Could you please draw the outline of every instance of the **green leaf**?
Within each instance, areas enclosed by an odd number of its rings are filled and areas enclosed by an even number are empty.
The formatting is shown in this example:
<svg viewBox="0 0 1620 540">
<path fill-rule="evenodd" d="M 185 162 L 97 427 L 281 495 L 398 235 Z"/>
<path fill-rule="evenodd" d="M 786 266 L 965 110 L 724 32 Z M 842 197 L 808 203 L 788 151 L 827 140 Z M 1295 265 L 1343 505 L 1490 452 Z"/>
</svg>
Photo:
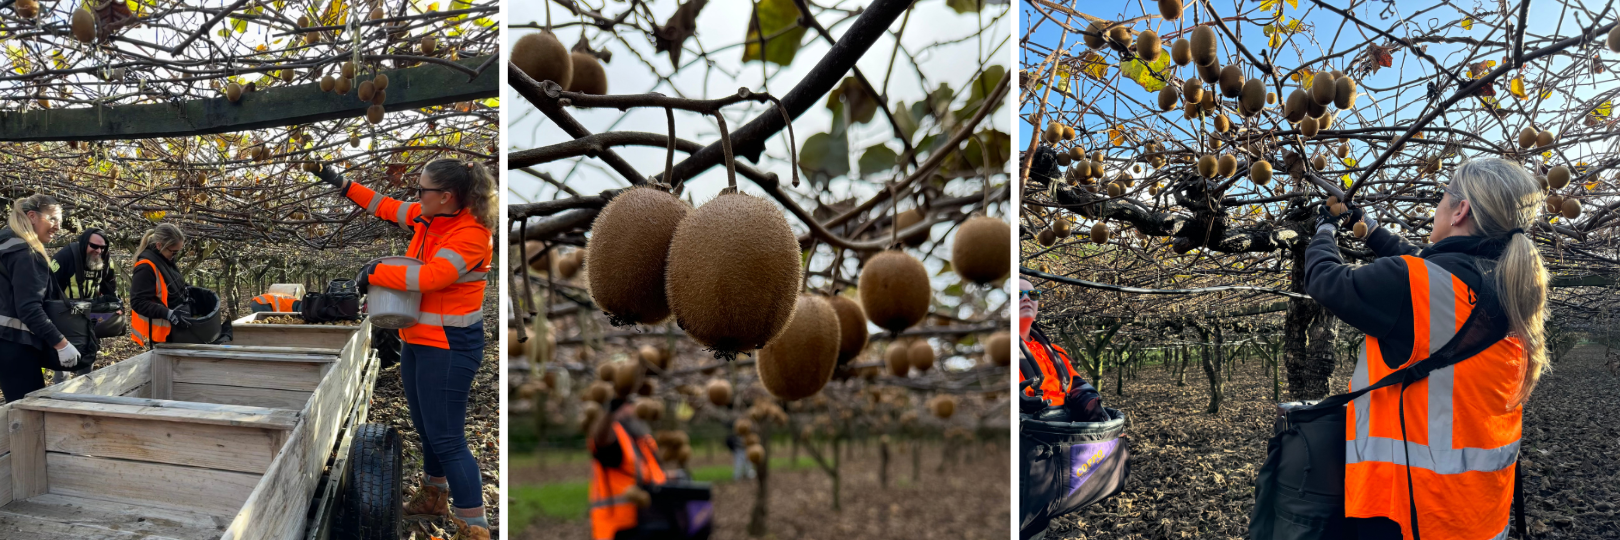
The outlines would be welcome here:
<svg viewBox="0 0 1620 540">
<path fill-rule="evenodd" d="M 846 77 L 838 87 L 829 92 L 825 106 L 837 114 L 841 112 L 844 105 L 848 106 L 851 119 L 858 123 L 866 123 L 872 120 L 877 109 L 877 102 L 854 77 Z"/>
<path fill-rule="evenodd" d="M 1003 168 L 1010 158 L 1011 136 L 1001 131 L 991 129 L 979 132 L 965 142 L 962 153 L 966 160 L 966 164 L 974 169 L 979 169 L 984 167 L 983 161 L 986 154 L 980 148 L 981 141 L 988 145 L 990 164 L 990 168 L 996 169 Z"/>
<path fill-rule="evenodd" d="M 982 10 L 985 4 L 984 0 L 946 0 L 947 6 L 951 7 L 956 13 L 961 14 L 978 12 Z"/>
<path fill-rule="evenodd" d="M 988 67 L 970 84 L 968 101 L 964 107 L 956 112 L 956 119 L 965 120 L 975 115 L 985 99 L 1008 74 L 1006 68 L 1000 65 L 993 65 Z M 998 103 L 998 110 L 1005 101 Z"/>
<path fill-rule="evenodd" d="M 941 293 L 947 296 L 958 297 L 962 296 L 964 292 L 961 282 L 947 286 Z"/>
<path fill-rule="evenodd" d="M 858 162 L 860 174 L 863 177 L 889 172 L 893 170 L 898 161 L 898 154 L 883 144 L 879 144 L 870 147 L 864 151 Z"/>
<path fill-rule="evenodd" d="M 916 103 L 909 107 L 902 103 L 893 111 L 894 121 L 901 132 L 905 140 L 909 142 L 916 131 L 919 128 L 918 121 L 912 117 L 912 109 L 916 108 Z"/>
<path fill-rule="evenodd" d="M 809 137 L 800 148 L 799 157 L 800 167 L 813 184 L 823 185 L 832 178 L 845 175 L 850 171 L 848 142 L 847 138 L 826 133 L 818 133 Z"/>
<path fill-rule="evenodd" d="M 1161 90 L 1166 86 L 1166 82 L 1155 76 L 1153 72 L 1157 72 L 1161 77 L 1168 74 L 1167 70 L 1171 61 L 1170 55 L 1160 54 L 1156 60 L 1149 64 L 1144 64 L 1139 58 L 1123 63 L 1121 67 L 1121 73 L 1126 77 L 1138 83 L 1148 92 L 1156 92 Z"/>
<path fill-rule="evenodd" d="M 806 29 L 798 24 L 800 12 L 793 0 L 760 0 L 748 24 L 746 34 L 746 44 L 743 57 L 744 62 L 763 61 L 784 66 L 791 64 L 798 51 Z M 766 39 L 763 56 L 760 48 L 761 32 Z"/>
</svg>

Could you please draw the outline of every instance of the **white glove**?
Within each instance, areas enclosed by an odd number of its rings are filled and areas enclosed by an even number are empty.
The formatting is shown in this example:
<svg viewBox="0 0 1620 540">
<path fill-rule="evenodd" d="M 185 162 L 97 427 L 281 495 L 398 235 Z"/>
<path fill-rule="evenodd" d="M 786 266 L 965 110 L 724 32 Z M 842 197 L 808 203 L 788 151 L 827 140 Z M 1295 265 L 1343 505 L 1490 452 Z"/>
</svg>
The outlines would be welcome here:
<svg viewBox="0 0 1620 540">
<path fill-rule="evenodd" d="M 81 354 L 71 342 L 67 342 L 64 347 L 56 349 L 59 363 L 63 368 L 71 368 L 78 363 Z"/>
</svg>

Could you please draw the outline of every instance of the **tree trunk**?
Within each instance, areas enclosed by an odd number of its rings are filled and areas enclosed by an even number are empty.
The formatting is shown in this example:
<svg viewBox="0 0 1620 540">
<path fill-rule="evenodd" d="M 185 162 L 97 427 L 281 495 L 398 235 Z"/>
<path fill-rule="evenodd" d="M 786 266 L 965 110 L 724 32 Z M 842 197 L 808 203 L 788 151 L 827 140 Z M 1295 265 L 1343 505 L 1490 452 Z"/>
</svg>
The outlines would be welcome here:
<svg viewBox="0 0 1620 540">
<path fill-rule="evenodd" d="M 762 465 L 755 467 L 756 473 L 756 494 L 746 530 L 747 534 L 752 537 L 762 537 L 767 534 L 768 498 L 769 491 L 768 486 L 770 450 L 770 445 L 762 444 L 764 457 L 761 461 Z M 765 434 L 762 433 L 762 440 L 766 440 Z"/>
<path fill-rule="evenodd" d="M 1224 368 L 1224 343 L 1219 325 L 1212 325 L 1212 330 L 1203 337 L 1207 343 L 1202 346 L 1202 362 L 1210 387 L 1210 398 L 1209 405 L 1205 412 L 1211 414 L 1215 414 L 1219 412 L 1223 396 L 1225 379 L 1222 372 Z M 1210 343 L 1210 337 L 1215 338 Z"/>
<path fill-rule="evenodd" d="M 880 486 L 885 489 L 888 487 L 888 469 L 890 453 L 889 444 L 886 439 L 882 439 L 879 444 L 880 466 Z"/>
<path fill-rule="evenodd" d="M 1293 400 L 1311 400 L 1320 399 L 1328 395 L 1328 380 L 1335 367 L 1333 341 L 1335 336 L 1334 317 L 1326 312 L 1316 301 L 1308 299 L 1290 298 L 1285 321 L 1284 356 L 1286 364 L 1289 394 Z M 1291 287 L 1294 292 L 1303 292 L 1304 245 L 1293 250 L 1293 268 L 1291 272 Z"/>
</svg>

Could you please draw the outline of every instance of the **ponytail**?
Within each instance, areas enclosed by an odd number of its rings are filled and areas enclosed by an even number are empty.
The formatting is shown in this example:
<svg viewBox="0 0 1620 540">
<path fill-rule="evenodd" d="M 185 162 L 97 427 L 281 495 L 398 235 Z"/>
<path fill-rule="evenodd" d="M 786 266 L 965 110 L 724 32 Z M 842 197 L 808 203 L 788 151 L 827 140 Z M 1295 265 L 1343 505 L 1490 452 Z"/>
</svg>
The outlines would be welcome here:
<svg viewBox="0 0 1620 540">
<path fill-rule="evenodd" d="M 1492 272 L 1499 303 L 1507 315 L 1510 335 L 1520 339 L 1526 352 L 1522 384 L 1511 405 L 1516 407 L 1523 405 L 1549 366 L 1545 349 L 1544 327 L 1548 281 L 1548 274 L 1541 255 L 1529 234 L 1519 232 L 1533 228 L 1544 195 L 1537 180 L 1516 163 L 1495 157 L 1466 161 L 1455 170 L 1451 184 L 1462 200 L 1469 200 L 1477 235 L 1489 238 L 1505 238 L 1505 247 Z"/>
<path fill-rule="evenodd" d="M 482 225 L 492 231 L 496 230 L 498 223 L 498 190 L 495 178 L 482 163 L 448 158 L 433 160 L 424 167 L 424 172 L 450 192 L 456 196 L 458 202 Z"/>
<path fill-rule="evenodd" d="M 41 194 L 36 194 L 20 199 L 13 203 L 12 208 L 8 216 L 7 225 L 17 237 L 25 241 L 32 250 L 49 259 L 49 256 L 34 230 L 33 225 L 27 216 L 27 212 L 48 212 L 53 208 L 59 207 L 58 201 L 49 195 Z"/>
<path fill-rule="evenodd" d="M 143 251 L 148 248 L 160 251 L 162 246 L 171 246 L 185 242 L 186 238 L 183 232 L 176 226 L 170 223 L 163 223 L 147 231 L 143 236 L 136 250 L 137 257 Z"/>
</svg>

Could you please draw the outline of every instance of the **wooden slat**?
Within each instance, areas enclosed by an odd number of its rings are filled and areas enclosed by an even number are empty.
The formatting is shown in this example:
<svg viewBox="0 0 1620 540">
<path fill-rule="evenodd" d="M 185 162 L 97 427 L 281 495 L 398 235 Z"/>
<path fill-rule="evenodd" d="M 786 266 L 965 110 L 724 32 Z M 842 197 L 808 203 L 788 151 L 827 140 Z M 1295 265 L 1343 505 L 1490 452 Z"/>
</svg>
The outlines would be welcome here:
<svg viewBox="0 0 1620 540">
<path fill-rule="evenodd" d="M 209 412 L 226 412 L 247 414 L 266 415 L 277 412 L 276 409 L 260 407 L 144 398 L 139 398 L 120 396 L 105 396 L 74 394 L 57 394 L 46 398 L 58 400 L 69 401 L 170 409 L 179 409 Z"/>
<path fill-rule="evenodd" d="M 13 501 L 12 468 L 12 458 L 10 454 L 0 455 L 0 506 L 5 506 Z"/>
<path fill-rule="evenodd" d="M 253 352 L 276 353 L 309 354 L 328 355 L 335 356 L 341 353 L 341 348 L 296 347 L 282 346 L 252 346 L 231 344 L 221 345 L 187 344 L 165 344 L 158 344 L 157 350 L 161 351 L 174 350 L 196 350 L 234 352 Z"/>
<path fill-rule="evenodd" d="M 272 362 L 332 363 L 336 361 L 336 355 L 271 353 L 259 352 L 215 351 L 189 350 L 172 350 L 162 352 L 159 357 L 238 360 Z"/>
<path fill-rule="evenodd" d="M 122 395 L 127 397 L 148 398 L 152 397 L 151 393 L 152 385 L 148 383 L 136 387 L 127 391 Z"/>
<path fill-rule="evenodd" d="M 294 410 L 302 410 L 312 393 L 308 391 L 287 390 L 190 383 L 175 383 L 172 397 L 176 400 L 185 401 L 239 405 Z"/>
<path fill-rule="evenodd" d="M 45 493 L 48 487 L 44 441 L 43 413 L 22 408 L 20 404 L 36 398 L 27 398 L 20 402 L 14 402 L 9 413 L 9 427 L 11 441 L 12 495 L 14 499 L 24 499 Z"/>
<path fill-rule="evenodd" d="M 54 413 L 45 414 L 45 446 L 47 451 L 71 454 L 190 466 L 262 474 L 280 449 L 271 430 L 249 427 L 240 427 Z"/>
<path fill-rule="evenodd" d="M 262 475 L 172 465 L 71 455 L 51 452 L 46 455 L 46 469 L 49 477 L 50 493 L 92 499 L 219 515 L 230 515 L 239 510 L 259 481 Z"/>
<path fill-rule="evenodd" d="M 233 345 L 248 346 L 285 346 L 291 344 L 296 344 L 301 347 L 326 348 L 342 348 L 347 344 L 351 336 L 359 327 L 349 326 L 317 325 L 242 324 L 233 326 Z"/>
<path fill-rule="evenodd" d="M 122 395 L 150 381 L 150 360 L 154 353 L 148 351 L 84 375 L 75 377 L 29 394 L 36 395 L 64 392 L 87 394 L 110 395 Z"/>
<path fill-rule="evenodd" d="M 151 376 L 147 398 L 162 399 L 172 399 L 172 389 L 173 359 L 163 354 L 156 354 L 151 357 L 149 369 Z"/>
<path fill-rule="evenodd" d="M 4 454 L 11 451 L 11 436 L 9 427 L 0 430 L 0 454 Z M 11 404 L 6 404 L 0 407 L 0 421 L 6 421 L 9 425 L 9 416 L 11 408 Z"/>
<path fill-rule="evenodd" d="M 185 540 L 167 536 L 158 536 L 141 533 L 120 531 L 97 526 L 63 522 L 56 520 L 8 513 L 0 509 L 0 538 L 99 540 Z"/>
<path fill-rule="evenodd" d="M 217 538 L 224 526 L 221 518 L 200 513 L 51 494 L 45 494 L 0 508 L 0 520 L 7 516 L 34 518 L 45 521 L 86 528 L 92 530 L 135 533 L 135 538 L 173 538 L 183 540 L 201 540 Z M 38 538 L 81 538 L 76 536 L 43 536 Z"/>
<path fill-rule="evenodd" d="M 317 82 L 245 93 L 236 104 L 223 97 L 151 104 L 40 110 L 20 113 L 0 111 L 0 141 L 78 141 L 175 137 L 255 130 L 363 116 L 369 103 L 350 95 L 322 92 Z M 500 64 L 495 62 L 494 69 L 486 69 L 470 82 L 467 74 L 444 66 L 427 64 L 409 68 L 383 71 L 389 76 L 388 100 L 383 106 L 387 111 L 407 110 L 500 96 Z M 460 60 L 460 64 L 475 69 L 490 58 L 483 56 Z"/>
<path fill-rule="evenodd" d="M 258 362 L 238 360 L 176 358 L 174 362 L 173 377 L 174 382 L 210 384 L 290 390 L 312 391 L 321 383 L 322 375 L 321 365 L 316 364 L 288 362 Z"/>
<path fill-rule="evenodd" d="M 92 415 L 123 418 L 144 419 L 235 426 L 246 426 L 287 430 L 297 425 L 299 412 L 276 409 L 260 409 L 271 412 L 260 414 L 225 411 L 209 411 L 162 407 L 149 407 L 134 405 L 96 403 L 40 398 L 30 398 L 14 404 L 13 419 L 18 410 Z M 15 450 L 17 432 L 13 431 L 13 437 Z"/>
</svg>

